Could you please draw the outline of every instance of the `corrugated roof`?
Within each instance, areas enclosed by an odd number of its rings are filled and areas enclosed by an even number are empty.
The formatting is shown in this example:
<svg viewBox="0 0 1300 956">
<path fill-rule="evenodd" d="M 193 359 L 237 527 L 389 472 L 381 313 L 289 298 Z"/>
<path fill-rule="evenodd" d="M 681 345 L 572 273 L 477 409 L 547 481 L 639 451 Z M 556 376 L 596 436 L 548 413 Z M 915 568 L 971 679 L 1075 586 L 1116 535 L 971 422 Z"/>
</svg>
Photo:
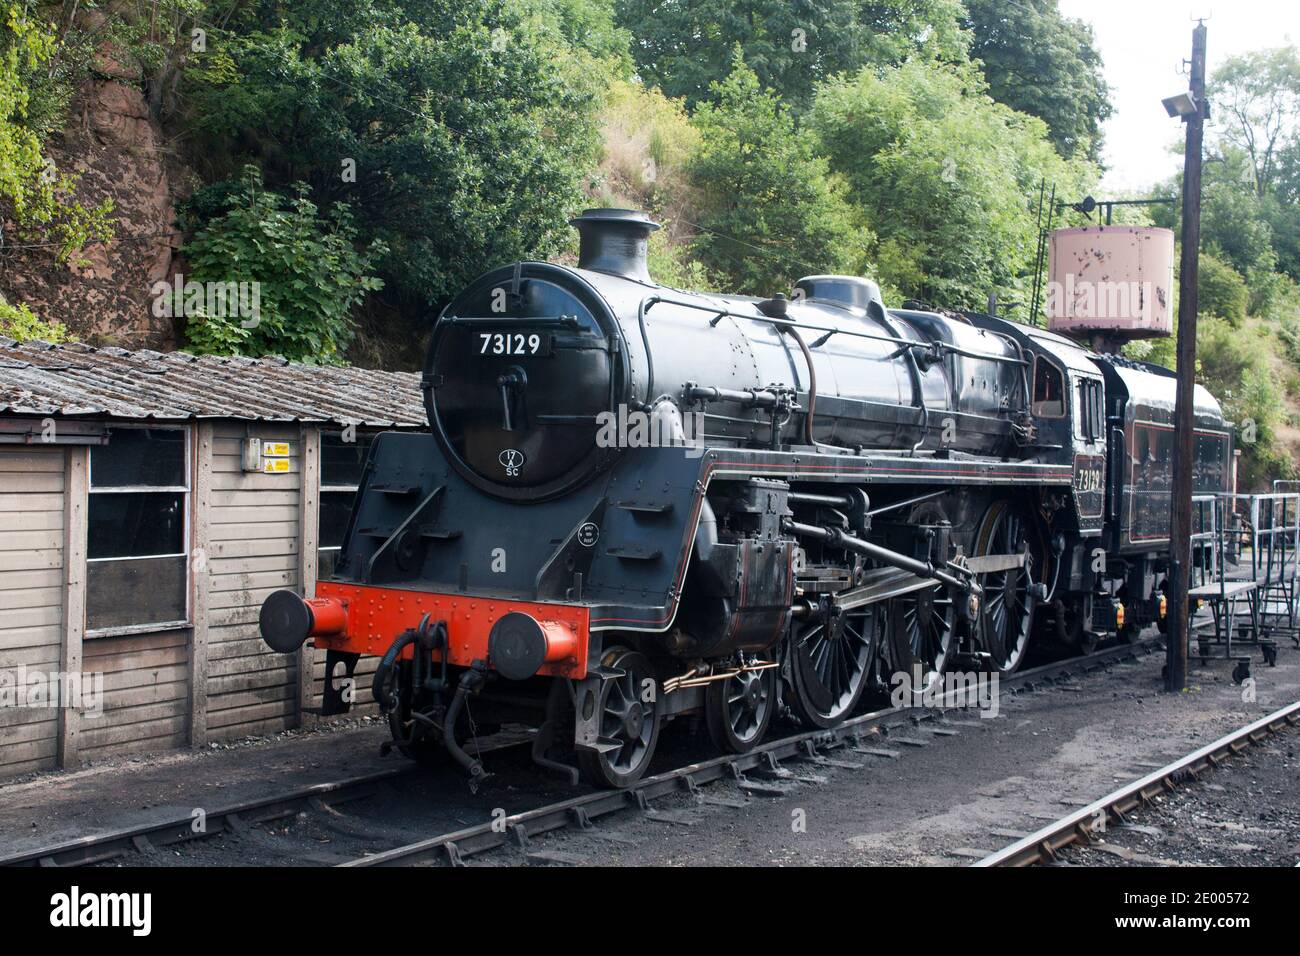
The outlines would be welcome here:
<svg viewBox="0 0 1300 956">
<path fill-rule="evenodd" d="M 132 351 L 113 347 L 95 348 L 79 344 L 52 345 L 44 342 L 17 343 L 0 337 L 0 415 L 97 416 L 124 419 L 224 419 L 351 424 L 387 427 L 425 427 L 426 419 L 417 374 L 307 365 L 274 358 L 197 356 L 183 352 Z"/>
</svg>

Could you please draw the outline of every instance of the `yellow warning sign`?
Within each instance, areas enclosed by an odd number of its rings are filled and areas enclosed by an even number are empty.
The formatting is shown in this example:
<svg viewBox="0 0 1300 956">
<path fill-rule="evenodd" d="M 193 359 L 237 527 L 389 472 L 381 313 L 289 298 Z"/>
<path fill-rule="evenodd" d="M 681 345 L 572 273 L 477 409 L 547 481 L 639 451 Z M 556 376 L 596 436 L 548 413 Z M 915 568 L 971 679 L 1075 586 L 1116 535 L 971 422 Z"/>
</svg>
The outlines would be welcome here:
<svg viewBox="0 0 1300 956">
<path fill-rule="evenodd" d="M 273 458 L 287 458 L 290 454 L 290 446 L 288 442 L 273 442 L 263 441 L 262 448 L 264 457 Z"/>
<path fill-rule="evenodd" d="M 288 458 L 266 458 L 263 463 L 263 469 L 264 473 L 272 474 L 289 473 L 290 469 L 290 464 Z"/>
</svg>

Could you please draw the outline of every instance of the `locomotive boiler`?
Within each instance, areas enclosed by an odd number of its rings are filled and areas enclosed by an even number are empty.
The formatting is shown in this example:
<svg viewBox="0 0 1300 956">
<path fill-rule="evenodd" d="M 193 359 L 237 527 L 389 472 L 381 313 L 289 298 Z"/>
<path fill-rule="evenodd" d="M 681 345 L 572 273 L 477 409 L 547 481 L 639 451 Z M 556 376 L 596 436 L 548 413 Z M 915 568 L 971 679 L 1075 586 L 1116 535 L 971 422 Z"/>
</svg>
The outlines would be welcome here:
<svg viewBox="0 0 1300 956">
<path fill-rule="evenodd" d="M 367 654 L 380 658 L 372 687 L 399 749 L 418 760 L 451 757 L 475 777 L 485 770 L 465 741 L 508 722 L 536 728 L 532 755 L 539 765 L 605 786 L 627 786 L 650 767 L 662 725 L 676 719 L 700 720 L 723 751 L 742 752 L 758 744 L 775 717 L 828 728 L 884 693 L 900 672 L 928 686 L 953 669 L 1013 672 L 1032 642 L 1082 649 L 1106 633 L 1126 637 L 1159 618 L 1167 548 L 1173 376 L 1161 369 L 1091 352 L 1060 336 L 984 314 L 886 306 L 867 278 L 818 274 L 766 299 L 675 290 L 654 283 L 646 269 L 649 218 L 627 210 L 594 209 L 572 221 L 581 234 L 578 265 L 519 262 L 488 272 L 452 299 L 435 322 L 422 379 L 429 433 L 380 435 L 369 453 L 335 575 L 310 597 L 276 591 L 261 610 L 261 634 L 275 651 L 292 652 L 309 639 L 326 650 L 328 675 Z M 1202 492 L 1226 491 L 1232 443 L 1217 402 L 1197 389 L 1197 487 Z M 327 678 L 325 709 L 346 707 Z"/>
</svg>

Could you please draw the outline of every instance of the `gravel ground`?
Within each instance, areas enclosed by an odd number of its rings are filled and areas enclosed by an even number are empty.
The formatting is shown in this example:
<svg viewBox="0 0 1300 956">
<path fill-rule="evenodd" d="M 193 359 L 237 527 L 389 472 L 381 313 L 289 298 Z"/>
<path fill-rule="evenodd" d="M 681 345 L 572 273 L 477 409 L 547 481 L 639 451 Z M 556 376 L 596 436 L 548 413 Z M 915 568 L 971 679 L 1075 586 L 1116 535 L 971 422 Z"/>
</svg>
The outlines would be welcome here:
<svg viewBox="0 0 1300 956">
<path fill-rule="evenodd" d="M 729 781 L 708 786 L 701 804 L 684 795 L 657 801 L 651 815 L 630 811 L 599 820 L 591 832 L 565 831 L 532 841 L 532 856 L 513 848 L 485 856 L 485 865 L 551 862 L 627 865 L 849 864 L 962 865 L 1241 725 L 1300 697 L 1300 652 L 1284 649 L 1277 668 L 1256 667 L 1255 699 L 1247 701 L 1222 664 L 1194 669 L 1190 691 L 1175 697 L 1160 692 L 1162 655 L 1155 654 L 1040 691 L 1002 694 L 998 718 L 981 719 L 970 712 L 949 712 L 937 735 L 926 724 L 898 731 L 872 745 L 896 757 L 835 751 L 836 766 L 789 761 L 790 776 L 758 781 L 777 795 L 758 796 Z M 377 756 L 387 729 L 375 721 L 361 720 L 203 751 L 129 760 L 0 785 L 0 855 L 98 831 L 120 828 L 401 763 L 400 758 Z M 476 795 L 452 772 L 426 773 L 383 787 L 375 797 L 327 810 L 316 809 L 243 834 L 221 836 L 123 862 L 182 865 L 320 865 L 488 820 L 495 811 L 515 812 L 584 791 L 540 778 L 523 753 L 492 754 L 493 786 Z M 712 755 L 701 728 L 681 720 L 666 728 L 657 770 Z M 1294 815 L 1250 826 L 1287 831 L 1290 846 L 1298 842 Z M 1274 786 L 1295 802 L 1294 760 L 1290 777 Z M 1245 862 L 1273 862 L 1272 849 Z M 1234 842 L 1263 845 L 1257 834 Z"/>
<path fill-rule="evenodd" d="M 863 763 L 861 770 L 788 764 L 809 779 L 775 781 L 789 792 L 775 797 L 750 796 L 731 783 L 708 788 L 707 797 L 737 805 L 695 804 L 687 796 L 655 803 L 669 811 L 657 819 L 628 814 L 598 825 L 598 835 L 564 831 L 546 839 L 541 845 L 576 861 L 625 865 L 964 865 L 1247 723 L 1300 698 L 1300 654 L 1284 650 L 1278 668 L 1256 668 L 1255 701 L 1247 701 L 1221 664 L 1193 670 L 1190 690 L 1174 698 L 1161 692 L 1161 654 L 1118 666 L 1066 686 L 1004 696 L 999 718 L 956 717 L 955 736 L 935 736 L 918 729 L 897 733 L 881 747 L 899 753 L 896 759 L 840 752 L 837 756 Z M 1294 772 L 1275 783 L 1279 806 L 1299 804 Z M 1294 815 L 1263 825 L 1289 832 L 1281 841 L 1299 842 Z M 1248 855 L 1242 863 L 1277 862 L 1264 855 Z"/>
<path fill-rule="evenodd" d="M 1115 826 L 1091 847 L 1070 847 L 1061 854 L 1063 864 L 1098 866 L 1205 865 L 1218 866 L 1297 866 L 1300 860 L 1300 733 L 1293 728 L 1266 739 L 1217 767 L 1214 771 L 1166 796 L 1155 797 L 1153 805 L 1130 814 L 1128 826 Z"/>
</svg>

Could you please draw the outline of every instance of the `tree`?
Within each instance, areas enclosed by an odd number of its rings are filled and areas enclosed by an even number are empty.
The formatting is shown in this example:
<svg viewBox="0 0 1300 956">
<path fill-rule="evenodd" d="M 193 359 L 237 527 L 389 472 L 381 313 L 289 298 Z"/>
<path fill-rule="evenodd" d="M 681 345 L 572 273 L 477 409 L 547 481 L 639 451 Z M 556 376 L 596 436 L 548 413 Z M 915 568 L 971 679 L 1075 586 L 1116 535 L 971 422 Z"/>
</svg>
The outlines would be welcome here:
<svg viewBox="0 0 1300 956">
<path fill-rule="evenodd" d="M 1246 317 L 1248 301 L 1248 293 L 1245 279 L 1230 265 L 1208 253 L 1201 253 L 1197 277 L 1198 311 L 1222 318 L 1235 327 L 1240 327 Z"/>
<path fill-rule="evenodd" d="M 965 0 L 967 15 L 965 23 L 972 35 L 971 57 L 981 60 L 992 98 L 1015 109 L 1046 121 L 1054 145 L 1065 158 L 1081 155 L 1095 161 L 1101 156 L 1101 124 L 1112 114 L 1108 88 L 1103 75 L 1101 57 L 1094 44 L 1091 27 L 1080 20 L 1062 17 L 1056 0 Z"/>
<path fill-rule="evenodd" d="M 224 38 L 216 55 L 190 74 L 187 92 L 194 125 L 205 134 L 204 143 L 225 167 L 249 160 L 259 163 L 273 189 L 304 180 L 322 208 L 346 201 L 355 211 L 359 240 L 383 240 L 389 250 L 376 267 L 397 300 L 413 311 L 429 312 L 491 263 L 552 255 L 570 240 L 566 219 L 582 202 L 581 187 L 594 163 L 598 142 L 596 113 L 608 65 L 568 43 L 544 6 L 522 6 L 501 0 L 432 0 L 362 17 L 351 38 L 309 36 L 307 27 L 277 25 Z M 294 6 L 298 17 L 319 0 Z"/>
<path fill-rule="evenodd" d="M 778 292 L 787 293 L 798 276 L 826 272 L 854 272 L 862 269 L 869 234 L 856 219 L 845 197 L 843 181 L 830 173 L 826 160 L 816 155 L 813 138 L 797 134 L 793 117 L 773 91 L 761 89 L 757 76 L 736 52 L 731 75 L 711 91 L 718 102 L 700 104 L 694 119 L 701 133 L 701 147 L 687 168 L 701 195 L 699 234 L 694 241 L 694 251 L 707 268 L 721 276 L 731 290 L 766 296 Z"/>
<path fill-rule="evenodd" d="M 977 69 L 916 60 L 881 73 L 869 69 L 828 83 L 820 90 L 809 121 L 834 169 L 849 179 L 851 197 L 879 237 L 871 252 L 883 279 L 906 294 L 942 306 L 984 308 L 992 291 L 1004 300 L 1028 301 L 1026 281 L 1032 269 L 1037 242 L 1035 204 L 1041 182 L 1056 183 L 1058 195 L 1084 194 L 1095 180 L 1096 170 L 1082 158 L 1066 162 L 1053 150 L 1044 121 L 1014 111 L 990 98 Z"/>
<path fill-rule="evenodd" d="M 1300 54 L 1294 46 L 1248 53 L 1228 58 L 1214 74 L 1209 95 L 1220 116 L 1227 119 L 1223 137 L 1226 142 L 1242 150 L 1249 159 L 1254 189 L 1261 199 L 1271 191 L 1279 175 L 1279 160 L 1300 147 Z"/>
<path fill-rule="evenodd" d="M 76 179 L 61 172 L 42 153 L 42 135 L 57 123 L 65 97 L 50 80 L 58 74 L 59 41 L 51 29 L 23 4 L 12 0 L 0 1 L 0 213 L 16 222 L 20 236 L 31 243 L 48 244 L 62 262 L 88 241 L 112 236 L 107 218 L 113 207 L 110 199 L 89 210 L 74 198 Z"/>
<path fill-rule="evenodd" d="M 968 40 L 957 24 L 962 10 L 958 0 L 747 0 L 741 3 L 730 0 L 617 0 L 618 21 L 634 36 L 633 55 L 639 74 L 649 84 L 658 85 L 669 97 L 684 97 L 690 106 L 714 97 L 713 85 L 725 79 L 730 71 L 732 52 L 738 44 L 750 69 L 755 72 L 762 87 L 773 89 L 788 105 L 803 106 L 811 100 L 815 84 L 838 72 L 855 71 L 865 65 L 890 65 L 916 55 L 964 59 Z"/>
<path fill-rule="evenodd" d="M 1243 151 L 1230 145 L 1220 144 L 1219 151 L 1203 166 L 1201 236 L 1203 248 L 1214 250 L 1243 276 L 1253 271 L 1272 272 L 1278 261 L 1273 248 L 1274 237 L 1266 214 L 1265 203 L 1255 191 L 1250 161 Z M 1153 207 L 1152 216 L 1154 223 L 1181 233 L 1181 207 L 1178 203 Z M 1178 173 L 1169 183 L 1154 191 L 1160 195 L 1181 195 L 1182 174 Z"/>
</svg>

